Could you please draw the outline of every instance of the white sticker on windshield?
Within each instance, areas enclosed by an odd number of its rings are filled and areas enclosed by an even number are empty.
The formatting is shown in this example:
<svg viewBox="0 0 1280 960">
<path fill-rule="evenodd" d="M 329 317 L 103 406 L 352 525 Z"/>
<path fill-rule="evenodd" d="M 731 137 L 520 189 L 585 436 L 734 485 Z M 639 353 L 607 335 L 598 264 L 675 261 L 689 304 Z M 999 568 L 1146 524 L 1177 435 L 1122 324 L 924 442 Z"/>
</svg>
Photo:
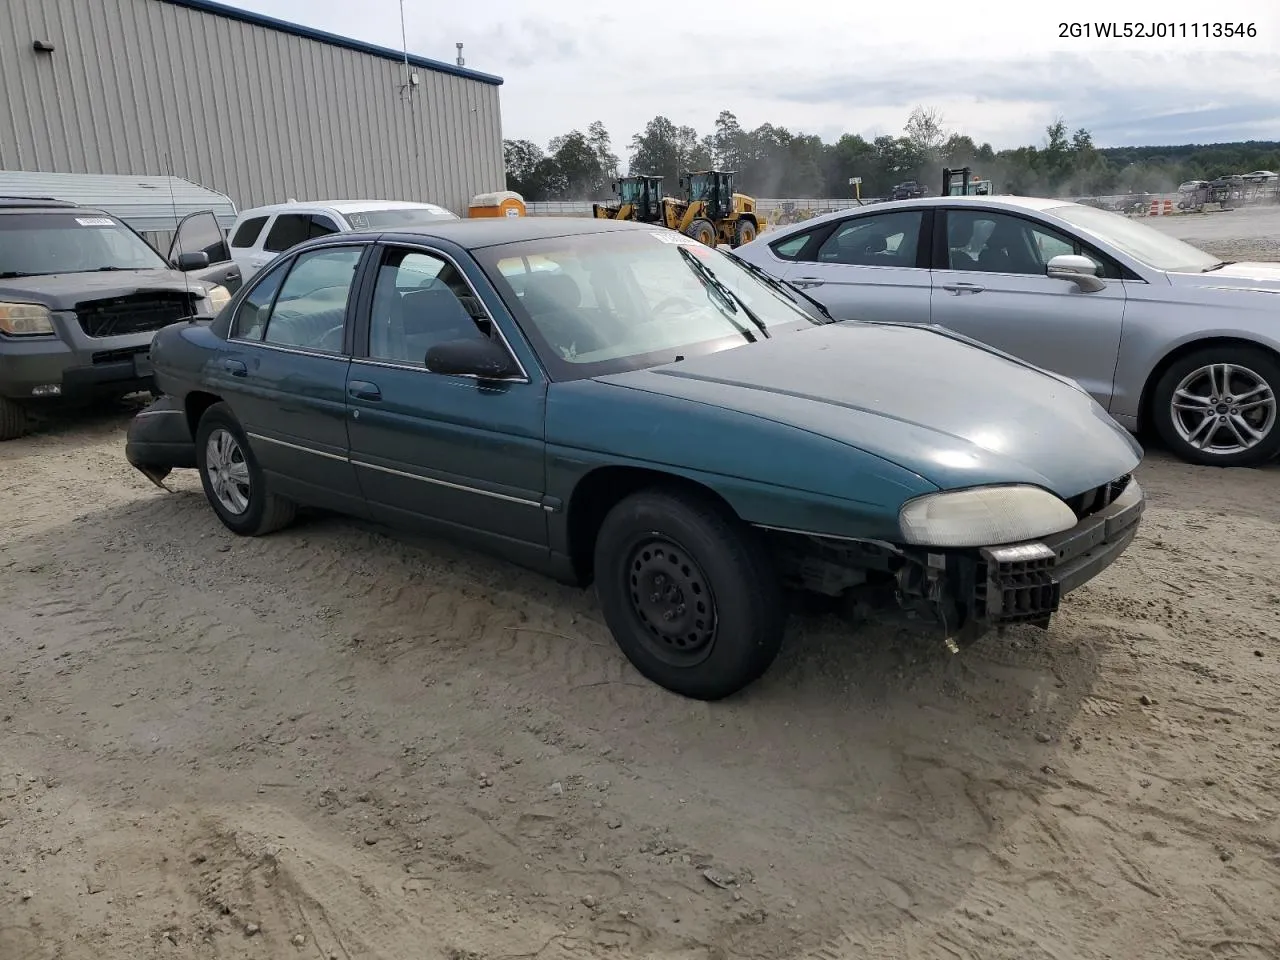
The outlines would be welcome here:
<svg viewBox="0 0 1280 960">
<path fill-rule="evenodd" d="M 114 221 L 109 218 L 101 217 L 76 217 L 76 222 L 83 226 L 114 226 Z"/>
<path fill-rule="evenodd" d="M 366 215 L 358 213 L 348 214 L 348 219 L 354 229 L 359 230 L 367 229 L 369 225 L 368 219 Z"/>
<path fill-rule="evenodd" d="M 651 232 L 651 235 L 663 242 L 668 244 L 697 246 L 701 244 L 697 240 L 674 231 L 655 232 Z"/>
</svg>

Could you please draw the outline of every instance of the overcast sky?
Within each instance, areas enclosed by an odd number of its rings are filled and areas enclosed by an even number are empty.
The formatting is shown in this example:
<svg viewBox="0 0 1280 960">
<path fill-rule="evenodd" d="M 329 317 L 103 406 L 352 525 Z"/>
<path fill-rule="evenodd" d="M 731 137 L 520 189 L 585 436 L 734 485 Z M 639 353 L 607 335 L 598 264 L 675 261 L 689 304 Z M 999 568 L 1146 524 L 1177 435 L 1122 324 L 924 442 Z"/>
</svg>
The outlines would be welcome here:
<svg viewBox="0 0 1280 960">
<path fill-rule="evenodd" d="M 642 0 L 632 5 L 581 0 L 471 0 L 447 5 L 439 0 L 405 0 L 409 52 L 452 63 L 461 40 L 468 67 L 501 76 L 504 137 L 545 143 L 555 135 L 603 119 L 619 149 L 656 114 L 709 133 L 720 110 L 729 108 L 747 128 L 766 122 L 833 140 L 844 132 L 897 135 L 914 104 L 937 107 L 952 130 L 999 148 L 1043 142 L 1045 126 L 1060 114 L 1071 128 L 1087 127 L 1099 146 L 1280 139 L 1280 1 L 1234 0 L 1229 3 L 1078 0 L 1050 5 L 994 0 L 989 2 L 843 3 L 833 0 Z M 400 0 L 228 0 L 237 6 L 400 50 Z M 1059 39 L 1061 20 L 1190 23 L 1226 16 L 1235 24 L 1255 24 L 1257 36 L 1232 39 L 1182 38 L 1129 40 Z"/>
</svg>

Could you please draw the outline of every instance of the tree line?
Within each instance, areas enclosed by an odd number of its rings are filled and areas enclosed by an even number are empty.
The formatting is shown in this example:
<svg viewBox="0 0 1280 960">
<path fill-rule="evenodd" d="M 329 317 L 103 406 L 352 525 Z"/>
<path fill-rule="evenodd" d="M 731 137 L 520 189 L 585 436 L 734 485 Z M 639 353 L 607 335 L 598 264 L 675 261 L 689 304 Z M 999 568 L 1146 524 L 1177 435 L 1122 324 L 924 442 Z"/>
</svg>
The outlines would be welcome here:
<svg viewBox="0 0 1280 960">
<path fill-rule="evenodd" d="M 1043 143 L 1000 150 L 960 133 L 947 133 L 939 111 L 918 106 L 910 115 L 900 136 L 882 135 L 871 140 L 847 133 L 834 142 L 766 123 L 747 131 L 731 111 L 721 111 L 712 133 L 704 134 L 658 115 L 628 142 L 625 168 L 602 121 L 554 138 L 545 149 L 528 140 L 504 140 L 507 186 L 530 201 L 607 199 L 613 182 L 622 173 L 662 175 L 667 192 L 675 192 L 680 173 L 712 167 L 736 171 L 738 190 L 760 197 L 841 198 L 854 196 L 848 179 L 861 176 L 863 197 L 886 196 L 896 185 L 912 179 L 938 192 L 942 166 L 970 166 L 974 175 L 993 180 L 997 192 L 1028 195 L 1089 196 L 1172 191 L 1184 180 L 1205 179 L 1262 169 L 1280 172 L 1280 141 L 1266 141 L 1170 146 L 1097 148 L 1088 129 L 1070 130 L 1061 117 L 1047 126 Z"/>
</svg>

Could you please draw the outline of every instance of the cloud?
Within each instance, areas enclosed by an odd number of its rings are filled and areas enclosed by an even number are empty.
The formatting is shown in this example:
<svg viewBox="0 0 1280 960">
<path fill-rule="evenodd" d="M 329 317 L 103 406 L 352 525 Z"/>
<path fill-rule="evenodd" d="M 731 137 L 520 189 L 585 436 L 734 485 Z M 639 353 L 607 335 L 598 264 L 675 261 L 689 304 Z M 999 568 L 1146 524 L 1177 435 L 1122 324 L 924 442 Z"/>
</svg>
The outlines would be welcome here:
<svg viewBox="0 0 1280 960">
<path fill-rule="evenodd" d="M 973 17 L 953 5 L 904 10 L 896 5 L 839 5 L 813 0 L 779 4 L 774 0 L 649 0 L 634 12 L 581 0 L 531 7 L 523 0 L 471 0 L 453 7 L 406 2 L 406 26 L 411 52 L 451 62 L 460 40 L 469 67 L 502 76 L 504 134 L 545 144 L 556 135 L 602 119 L 620 148 L 658 113 L 708 134 L 720 110 L 733 110 L 746 128 L 767 122 L 834 140 L 840 133 L 897 134 L 916 103 L 939 108 L 951 129 L 1001 148 L 1043 141 L 1045 126 L 1061 115 L 1070 128 L 1088 127 L 1100 146 L 1276 137 L 1280 128 L 1275 90 L 1280 89 L 1280 6 L 1273 0 L 1234 0 L 1228 15 L 1233 22 L 1256 23 L 1255 38 L 1135 40 L 1061 39 L 1060 19 L 1096 23 L 1126 17 L 1133 21 L 1200 22 L 1219 16 L 1193 0 L 1130 0 L 1118 15 L 1115 0 L 1076 0 L 1067 11 L 1005 1 L 975 8 Z M 391 0 L 229 0 L 232 4 L 398 49 L 401 44 L 400 4 Z"/>
</svg>

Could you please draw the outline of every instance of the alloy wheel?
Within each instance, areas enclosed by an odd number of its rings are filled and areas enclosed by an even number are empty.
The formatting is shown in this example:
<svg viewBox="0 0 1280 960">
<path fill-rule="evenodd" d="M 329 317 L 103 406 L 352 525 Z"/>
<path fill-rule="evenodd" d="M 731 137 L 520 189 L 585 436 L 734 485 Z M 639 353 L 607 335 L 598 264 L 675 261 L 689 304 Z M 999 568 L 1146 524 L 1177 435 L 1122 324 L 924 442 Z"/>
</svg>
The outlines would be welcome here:
<svg viewBox="0 0 1280 960">
<path fill-rule="evenodd" d="M 244 514 L 250 504 L 251 486 L 249 470 L 243 450 L 237 438 L 227 429 L 218 427 L 209 434 L 205 452 L 205 470 L 215 496 L 223 508 L 230 514 L 237 516 Z"/>
<path fill-rule="evenodd" d="M 1228 456 L 1248 451 L 1264 441 L 1276 426 L 1277 402 L 1275 390 L 1267 380 L 1248 367 L 1227 363 L 1214 363 L 1197 368 L 1186 375 L 1174 389 L 1171 402 L 1172 424 L 1179 437 L 1193 447 L 1211 455 Z"/>
</svg>

